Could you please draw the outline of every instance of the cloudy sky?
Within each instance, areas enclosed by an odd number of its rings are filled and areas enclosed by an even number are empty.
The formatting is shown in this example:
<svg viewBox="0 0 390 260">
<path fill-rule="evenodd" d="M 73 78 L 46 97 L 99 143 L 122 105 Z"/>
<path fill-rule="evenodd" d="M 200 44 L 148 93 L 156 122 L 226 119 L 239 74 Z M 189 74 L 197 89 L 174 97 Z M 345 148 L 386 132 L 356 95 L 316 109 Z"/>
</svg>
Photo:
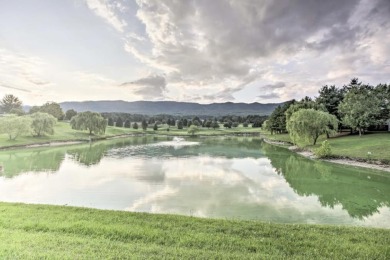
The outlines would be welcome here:
<svg viewBox="0 0 390 260">
<path fill-rule="evenodd" d="M 21 98 L 25 104 L 40 104 L 47 101 L 116 100 L 162 100 L 191 101 L 203 103 L 218 102 L 279 102 L 308 95 L 314 97 L 322 85 L 333 84 L 340 86 L 349 82 L 352 77 L 359 77 L 363 82 L 373 84 L 390 82 L 390 0 L 293 0 L 287 1 L 233 0 L 54 0 L 0 0 L 0 96 L 11 93 Z"/>
</svg>

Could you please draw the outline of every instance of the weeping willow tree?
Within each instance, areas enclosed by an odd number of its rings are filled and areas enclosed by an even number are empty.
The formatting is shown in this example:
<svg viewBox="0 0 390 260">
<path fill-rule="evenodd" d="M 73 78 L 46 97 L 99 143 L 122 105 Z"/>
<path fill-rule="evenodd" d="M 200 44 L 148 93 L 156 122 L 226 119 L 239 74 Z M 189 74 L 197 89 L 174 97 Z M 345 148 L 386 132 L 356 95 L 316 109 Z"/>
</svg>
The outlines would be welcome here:
<svg viewBox="0 0 390 260">
<path fill-rule="evenodd" d="M 71 119 L 70 124 L 72 128 L 72 129 L 81 130 L 85 130 L 89 131 L 89 134 L 92 135 L 92 133 L 97 134 L 104 134 L 106 129 L 107 123 L 107 122 L 99 113 L 87 111 L 88 112 L 83 112 L 79 113 Z"/>
<path fill-rule="evenodd" d="M 32 120 L 29 116 L 18 116 L 13 114 L 5 116 L 1 117 L 0 118 L 0 134 L 7 134 L 9 138 L 9 140 L 14 140 L 18 137 L 22 135 L 26 135 L 30 134 L 31 130 L 31 126 Z"/>
<path fill-rule="evenodd" d="M 323 111 L 316 110 L 312 109 L 300 109 L 292 114 L 287 123 L 287 129 L 291 138 L 296 145 L 298 141 L 306 141 L 310 142 L 315 145 L 319 136 L 323 134 L 331 135 L 337 132 L 339 120 L 335 116 Z"/>
</svg>

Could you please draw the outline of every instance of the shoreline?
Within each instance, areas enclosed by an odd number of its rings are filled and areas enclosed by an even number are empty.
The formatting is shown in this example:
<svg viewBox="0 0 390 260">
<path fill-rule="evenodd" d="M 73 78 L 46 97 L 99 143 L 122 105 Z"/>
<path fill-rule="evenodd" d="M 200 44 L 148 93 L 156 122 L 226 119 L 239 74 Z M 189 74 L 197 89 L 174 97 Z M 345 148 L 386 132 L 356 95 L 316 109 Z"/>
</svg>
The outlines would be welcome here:
<svg viewBox="0 0 390 260">
<path fill-rule="evenodd" d="M 257 133 L 236 133 L 226 134 L 227 133 L 219 135 L 195 135 L 199 137 L 232 136 L 260 136 L 264 142 L 268 143 L 268 144 L 280 146 L 307 158 L 314 160 L 319 160 L 334 163 L 345 165 L 365 168 L 383 171 L 390 172 L 390 165 L 382 164 L 376 164 L 360 161 L 359 159 L 349 158 L 337 158 L 321 159 L 315 158 L 314 153 L 308 150 L 301 149 L 295 146 L 288 142 L 278 141 L 271 140 L 261 136 L 261 134 Z M 91 142 L 96 142 L 100 141 L 124 138 L 133 137 L 145 136 L 147 135 L 172 137 L 176 136 L 185 137 L 191 137 L 191 135 L 179 135 L 163 134 L 141 133 L 133 134 L 123 134 L 106 137 L 102 137 L 92 138 L 91 141 L 86 139 L 82 140 L 63 140 L 65 141 L 58 140 L 48 141 L 50 142 L 38 143 L 24 144 L 2 147 L 0 147 L 0 151 L 12 150 L 15 149 L 47 147 L 51 147 L 71 145 L 81 144 Z"/>
<path fill-rule="evenodd" d="M 294 146 L 290 143 L 278 141 L 268 140 L 270 139 L 263 138 L 264 142 L 268 143 L 268 144 L 280 146 L 298 154 L 309 159 L 316 160 L 324 161 L 333 163 L 345 165 L 365 168 L 383 171 L 388 172 L 390 172 L 390 165 L 382 164 L 376 164 L 365 162 L 359 161 L 358 159 L 348 158 L 336 158 L 322 159 L 316 158 L 313 152 L 307 150 L 303 150 L 295 146 Z"/>
</svg>

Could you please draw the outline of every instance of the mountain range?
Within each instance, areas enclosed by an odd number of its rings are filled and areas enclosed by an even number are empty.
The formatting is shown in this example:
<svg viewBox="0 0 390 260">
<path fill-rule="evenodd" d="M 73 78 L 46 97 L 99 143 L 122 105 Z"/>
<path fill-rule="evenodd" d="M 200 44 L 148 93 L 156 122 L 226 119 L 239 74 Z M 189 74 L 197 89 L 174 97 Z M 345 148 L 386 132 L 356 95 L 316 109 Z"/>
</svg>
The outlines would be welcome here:
<svg viewBox="0 0 390 260">
<path fill-rule="evenodd" d="M 232 103 L 234 102 L 219 103 L 203 104 L 187 102 L 165 101 L 138 101 L 130 102 L 118 100 L 119 101 L 93 101 L 71 102 L 65 102 L 59 103 L 64 112 L 70 109 L 74 109 L 78 112 L 89 111 L 100 112 L 119 112 L 135 114 L 154 115 L 160 114 L 181 115 L 207 115 L 211 116 L 230 115 L 269 115 L 279 105 L 284 103 L 270 103 L 266 104 L 258 103 Z"/>
</svg>

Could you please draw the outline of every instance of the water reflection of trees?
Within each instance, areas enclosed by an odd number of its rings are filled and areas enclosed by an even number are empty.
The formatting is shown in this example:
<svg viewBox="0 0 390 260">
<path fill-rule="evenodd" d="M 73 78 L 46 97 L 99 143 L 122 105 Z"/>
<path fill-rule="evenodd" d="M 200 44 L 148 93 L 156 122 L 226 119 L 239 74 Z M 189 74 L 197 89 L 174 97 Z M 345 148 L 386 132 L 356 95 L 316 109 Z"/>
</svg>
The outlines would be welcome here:
<svg viewBox="0 0 390 260">
<path fill-rule="evenodd" d="M 2 167 L 2 171 L 0 173 L 1 176 L 9 177 L 13 177 L 22 173 L 29 172 L 53 172 L 59 169 L 61 164 L 65 157 L 65 151 L 59 149 L 49 150 L 37 149 L 30 151 L 29 150 L 23 151 L 12 151 L 5 153 L 4 152 L 0 154 L 0 162 Z"/>
<path fill-rule="evenodd" d="M 167 138 L 144 137 L 141 137 L 125 139 L 117 139 L 94 143 L 88 144 L 59 147 L 45 147 L 30 149 L 25 149 L 6 151 L 0 152 L 0 163 L 2 170 L 0 172 L 0 176 L 9 177 L 13 177 L 20 174 L 30 172 L 54 172 L 60 169 L 61 164 L 65 158 L 66 154 L 75 161 L 83 165 L 89 166 L 98 164 L 110 149 L 125 147 L 132 145 L 139 145 L 156 142 L 163 140 L 167 140 Z"/>
<path fill-rule="evenodd" d="M 67 153 L 74 160 L 80 163 L 81 164 L 88 166 L 94 165 L 99 163 L 104 156 L 108 148 L 106 145 L 102 144 L 94 144 L 96 145 L 91 145 L 88 147 L 84 147 L 73 149 L 68 150 Z"/>
<path fill-rule="evenodd" d="M 372 215 L 377 212 L 380 207 L 385 206 L 390 207 L 390 178 L 373 171 L 365 169 L 361 169 L 340 165 L 317 161 L 313 161 L 291 153 L 284 149 L 266 144 L 263 147 L 272 164 L 277 170 L 279 174 L 283 175 L 286 180 L 294 191 L 301 196 L 308 196 L 313 195 L 317 196 L 321 205 L 333 208 L 337 205 L 342 205 L 342 208 L 346 210 L 351 217 L 361 219 Z"/>
</svg>

